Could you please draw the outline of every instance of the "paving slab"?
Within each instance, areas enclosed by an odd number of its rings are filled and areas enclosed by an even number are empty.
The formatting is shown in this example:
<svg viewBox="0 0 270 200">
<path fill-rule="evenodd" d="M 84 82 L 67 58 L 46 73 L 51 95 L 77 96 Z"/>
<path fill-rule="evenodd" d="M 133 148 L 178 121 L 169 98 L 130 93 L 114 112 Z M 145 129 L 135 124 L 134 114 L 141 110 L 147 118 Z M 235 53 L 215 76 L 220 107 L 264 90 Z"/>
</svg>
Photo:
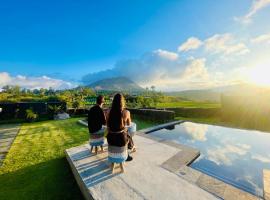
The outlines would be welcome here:
<svg viewBox="0 0 270 200">
<path fill-rule="evenodd" d="M 8 146 L 0 146 L 0 153 L 7 153 L 10 147 Z"/>
<path fill-rule="evenodd" d="M 270 200 L 270 170 L 265 170 L 267 169 L 263 170 L 264 179 L 263 184 L 264 182 L 264 196 L 265 200 Z"/>
<path fill-rule="evenodd" d="M 5 125 L 0 125 L 0 166 L 1 166 L 3 162 L 5 157 L 9 150 L 13 142 L 19 131 L 20 127 L 20 125 L 18 124 L 9 124 Z"/>
<path fill-rule="evenodd" d="M 224 200 L 260 200 L 260 198 L 253 195 L 249 193 L 243 191 L 230 185 L 227 185 L 224 192 L 224 197 L 223 195 Z"/>
<path fill-rule="evenodd" d="M 196 183 L 199 178 L 202 174 L 202 173 L 197 170 L 192 169 L 191 167 L 185 166 L 181 166 L 178 172 L 178 175 L 182 177 L 184 179 L 190 182 L 195 183 Z"/>
<path fill-rule="evenodd" d="M 86 199 L 140 199 L 193 199 L 210 199 L 217 199 L 215 196 L 195 185 L 185 180 L 176 174 L 162 167 L 162 165 L 172 158 L 178 155 L 181 150 L 163 143 L 136 135 L 134 139 L 137 148 L 137 152 L 132 154 L 134 159 L 133 161 L 125 163 L 125 173 L 118 173 L 112 174 L 107 161 L 107 152 L 101 153 L 97 155 L 91 154 L 89 150 L 90 148 L 88 144 L 66 150 L 67 157 L 77 181 Z"/>
<path fill-rule="evenodd" d="M 205 189 L 205 190 L 217 195 L 218 196 L 222 198 L 224 197 L 224 195 L 226 184 L 223 182 L 219 180 L 209 176 L 205 174 L 203 174 L 198 178 L 197 183 L 201 188 Z"/>
</svg>

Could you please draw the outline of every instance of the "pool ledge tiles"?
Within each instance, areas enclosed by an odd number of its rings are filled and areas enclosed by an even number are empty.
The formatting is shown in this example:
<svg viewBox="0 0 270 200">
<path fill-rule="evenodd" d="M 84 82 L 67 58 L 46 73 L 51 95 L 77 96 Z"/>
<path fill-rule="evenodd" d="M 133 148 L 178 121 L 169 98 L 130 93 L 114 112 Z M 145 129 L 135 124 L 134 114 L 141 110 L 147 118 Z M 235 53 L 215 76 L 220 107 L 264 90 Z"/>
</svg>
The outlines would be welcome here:
<svg viewBox="0 0 270 200">
<path fill-rule="evenodd" d="M 263 171 L 264 179 L 264 199 L 266 200 L 270 200 L 270 170 L 265 170 Z"/>
</svg>

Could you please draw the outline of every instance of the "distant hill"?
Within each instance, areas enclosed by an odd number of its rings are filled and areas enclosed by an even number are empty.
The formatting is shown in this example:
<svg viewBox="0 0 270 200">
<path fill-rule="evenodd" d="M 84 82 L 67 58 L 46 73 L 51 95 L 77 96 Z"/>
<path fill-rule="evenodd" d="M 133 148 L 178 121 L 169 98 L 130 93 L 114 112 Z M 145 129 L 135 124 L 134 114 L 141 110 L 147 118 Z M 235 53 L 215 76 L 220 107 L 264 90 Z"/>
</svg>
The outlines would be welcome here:
<svg viewBox="0 0 270 200">
<path fill-rule="evenodd" d="M 105 91 L 116 91 L 135 92 L 142 92 L 144 89 L 140 86 L 134 82 L 129 79 L 125 77 L 115 77 L 117 78 L 112 78 L 104 79 L 94 82 L 88 85 L 87 86 L 96 90 Z"/>
<path fill-rule="evenodd" d="M 220 98 L 221 94 L 220 92 L 217 92 L 209 90 L 186 90 L 186 91 L 168 92 L 164 93 L 167 95 L 172 96 L 177 96 L 188 100 L 197 101 L 203 101 L 216 102 L 220 102 Z"/>
<path fill-rule="evenodd" d="M 168 95 L 175 96 L 180 96 L 180 97 L 195 101 L 205 101 L 216 102 L 220 102 L 221 95 L 232 96 L 242 96 L 247 97 L 263 95 L 268 94 L 270 93 L 270 87 L 264 87 L 248 84 L 236 84 L 234 85 L 226 86 L 209 89 L 201 90 L 190 90 L 174 92 L 169 92 L 165 93 Z"/>
</svg>

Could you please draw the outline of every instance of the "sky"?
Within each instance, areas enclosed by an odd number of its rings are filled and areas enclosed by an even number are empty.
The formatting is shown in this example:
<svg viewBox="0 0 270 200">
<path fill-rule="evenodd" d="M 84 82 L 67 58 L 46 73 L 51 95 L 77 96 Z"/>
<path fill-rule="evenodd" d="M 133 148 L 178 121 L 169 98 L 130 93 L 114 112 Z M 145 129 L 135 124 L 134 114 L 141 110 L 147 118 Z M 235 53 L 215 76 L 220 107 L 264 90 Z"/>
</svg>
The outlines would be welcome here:
<svg viewBox="0 0 270 200">
<path fill-rule="evenodd" d="M 155 85 L 158 90 L 169 91 L 210 88 L 244 82 L 248 82 L 263 85 L 270 85 L 267 74 L 270 70 L 270 24 L 268 20 L 270 16 L 270 0 L 222 0 L 218 1 L 208 0 L 150 0 L 146 1 L 140 0 L 133 1 L 121 0 L 116 1 L 60 0 L 56 1 L 12 0 L 6 1 L 0 0 L 0 87 L 7 85 L 19 85 L 26 88 L 46 88 L 63 89 L 89 84 L 94 81 L 105 78 L 125 76 L 144 87 Z"/>
</svg>

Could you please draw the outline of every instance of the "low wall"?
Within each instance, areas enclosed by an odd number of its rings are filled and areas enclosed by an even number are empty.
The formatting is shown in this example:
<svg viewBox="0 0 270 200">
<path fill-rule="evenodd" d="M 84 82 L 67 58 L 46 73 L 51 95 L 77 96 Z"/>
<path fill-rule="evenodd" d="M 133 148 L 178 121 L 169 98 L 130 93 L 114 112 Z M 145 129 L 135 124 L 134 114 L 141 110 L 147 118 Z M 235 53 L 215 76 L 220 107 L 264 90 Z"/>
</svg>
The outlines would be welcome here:
<svg viewBox="0 0 270 200">
<path fill-rule="evenodd" d="M 220 116 L 221 114 L 221 108 L 167 108 L 165 109 L 169 111 L 173 111 L 175 112 L 175 116 L 186 117 L 195 117 L 199 118 L 204 117 L 213 117 Z"/>
<path fill-rule="evenodd" d="M 165 121 L 174 120 L 175 116 L 175 112 L 173 111 L 166 110 L 148 109 L 127 109 L 130 111 L 131 115 L 135 115 L 141 117 L 142 119 L 158 121 Z"/>
<path fill-rule="evenodd" d="M 72 108 L 68 108 L 67 111 L 67 113 L 71 116 L 86 116 L 88 112 L 88 109 L 80 108 L 76 109 Z"/>
<path fill-rule="evenodd" d="M 49 106 L 54 106 L 54 105 L 58 106 L 62 106 L 63 110 L 66 110 L 66 103 L 64 102 L 20 102 L 16 103 L 0 103 L 0 108 L 2 108 L 2 112 L 0 112 L 0 120 L 17 119 L 25 119 L 26 117 L 26 110 L 32 108 L 34 112 L 38 114 L 40 118 L 41 117 L 47 117 L 51 114 L 49 108 Z"/>
</svg>

